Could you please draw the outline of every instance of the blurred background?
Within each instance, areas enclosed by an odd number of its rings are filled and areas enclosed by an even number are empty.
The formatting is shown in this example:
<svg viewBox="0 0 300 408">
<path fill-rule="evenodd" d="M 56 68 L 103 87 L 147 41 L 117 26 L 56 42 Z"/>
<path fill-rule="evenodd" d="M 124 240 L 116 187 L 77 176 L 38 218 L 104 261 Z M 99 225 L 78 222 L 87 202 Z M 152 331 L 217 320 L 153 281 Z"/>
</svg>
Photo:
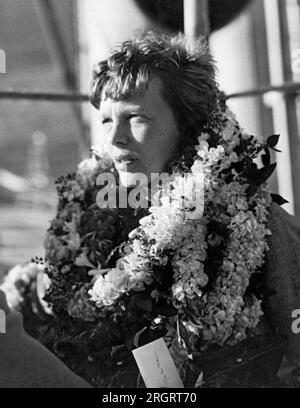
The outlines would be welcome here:
<svg viewBox="0 0 300 408">
<path fill-rule="evenodd" d="M 282 153 L 274 153 L 273 161 L 277 161 L 277 172 L 272 177 L 271 188 L 290 202 L 282 207 L 300 220 L 300 152 L 299 148 L 300 32 L 300 0 L 0 0 L 0 276 L 15 264 L 25 262 L 36 256 L 43 256 L 43 241 L 49 220 L 55 215 L 56 197 L 54 183 L 56 177 L 74 171 L 79 161 L 88 156 L 90 145 L 101 145 L 101 136 L 96 111 L 86 102 L 92 64 L 105 58 L 112 45 L 129 37 L 132 31 L 139 29 L 149 29 L 172 33 L 182 32 L 191 37 L 208 36 L 211 49 L 218 66 L 218 83 L 228 97 L 228 103 L 245 129 L 262 140 L 275 133 L 281 135 L 278 148 Z"/>
</svg>

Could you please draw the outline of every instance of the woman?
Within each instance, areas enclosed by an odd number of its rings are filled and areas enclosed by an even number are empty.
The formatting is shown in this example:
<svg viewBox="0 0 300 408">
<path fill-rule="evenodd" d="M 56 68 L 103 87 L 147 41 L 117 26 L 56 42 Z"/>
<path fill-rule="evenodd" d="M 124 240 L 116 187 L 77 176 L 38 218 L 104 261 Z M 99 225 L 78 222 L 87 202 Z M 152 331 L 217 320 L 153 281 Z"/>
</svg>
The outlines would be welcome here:
<svg viewBox="0 0 300 408">
<path fill-rule="evenodd" d="M 247 338 L 249 330 L 259 329 L 262 333 L 280 330 L 290 337 L 286 355 L 295 366 L 300 366 L 300 338 L 292 330 L 292 311 L 300 307 L 300 231 L 293 218 L 272 202 L 264 181 L 268 177 L 254 165 L 252 160 L 259 150 L 265 150 L 265 164 L 269 176 L 268 147 L 274 147 L 274 140 L 262 147 L 250 136 L 242 132 L 235 120 L 225 107 L 218 91 L 212 59 L 202 42 L 189 43 L 182 36 L 172 37 L 151 33 L 137 35 L 114 50 L 108 60 L 100 63 L 94 68 L 90 102 L 98 109 L 104 133 L 105 150 L 112 161 L 112 169 L 118 176 L 120 185 L 133 190 L 143 174 L 149 183 L 162 173 L 187 175 L 198 174 L 202 171 L 209 182 L 206 186 L 204 217 L 187 224 L 191 229 L 190 242 L 182 235 L 171 248 L 172 234 L 169 241 L 164 239 L 163 249 L 174 271 L 166 293 L 151 292 L 150 307 L 146 311 L 154 311 L 163 296 L 168 297 L 167 307 L 172 306 L 173 317 L 165 317 L 172 337 L 170 349 L 179 369 L 183 367 L 177 357 L 186 351 L 187 343 L 174 335 L 174 312 L 179 330 L 186 330 L 189 346 L 195 351 L 200 344 L 203 350 L 210 345 L 235 344 Z M 113 256 L 98 258 L 91 248 L 96 242 L 85 241 L 85 246 L 81 247 L 85 225 L 82 221 L 87 214 L 77 216 L 74 212 L 86 207 L 87 194 L 92 210 L 89 181 L 83 171 L 66 190 L 67 180 L 59 182 L 60 204 L 58 215 L 50 229 L 46 245 L 47 255 L 52 264 L 52 284 L 48 298 L 58 316 L 70 317 L 80 322 L 93 322 L 106 307 L 116 307 L 123 294 L 136 294 L 158 283 L 152 269 L 138 269 L 139 258 L 128 259 L 140 246 L 133 248 L 131 239 L 120 259 L 112 266 Z M 131 238 L 139 245 L 149 218 Z M 56 246 L 62 235 L 62 212 L 66 213 L 65 236 L 63 246 Z M 137 305 L 144 311 L 140 320 L 150 327 L 144 304 Z M 161 211 L 152 213 L 157 224 L 163 225 Z M 97 236 L 96 224 L 92 222 L 87 235 Z M 115 250 L 122 240 L 116 238 L 111 250 Z M 277 293 L 267 298 L 267 287 Z M 158 262 L 162 268 L 165 261 L 158 254 Z M 139 224 L 130 223 L 127 233 Z M 191 309 L 192 318 L 186 315 L 186 307 Z M 92 283 L 87 280 L 87 273 L 94 276 Z M 123 313 L 120 325 L 129 317 Z M 78 280 L 81 273 L 86 274 L 83 281 Z M 69 284 L 67 293 L 60 290 Z M 162 227 L 157 240 L 164 235 Z M 126 266 L 132 264 L 127 276 Z M 196 228 L 200 236 L 193 236 Z M 156 249 L 152 239 L 151 250 Z M 170 223 L 174 220 L 166 213 Z M 132 270 L 137 268 L 138 273 L 132 274 Z M 203 245 L 195 245 L 203 239 Z M 192 251 L 187 250 L 193 242 Z M 70 278 L 74 284 L 71 289 Z"/>
<path fill-rule="evenodd" d="M 126 42 L 116 48 L 109 59 L 95 68 L 91 94 L 91 103 L 99 110 L 101 123 L 104 129 L 104 137 L 106 149 L 113 161 L 122 182 L 128 185 L 135 184 L 135 173 L 140 172 L 146 174 L 149 181 L 152 173 L 165 171 L 176 156 L 181 155 L 197 144 L 197 136 L 202 132 L 217 106 L 219 94 L 215 78 L 215 71 L 212 59 L 203 44 L 188 44 L 182 37 L 172 38 L 163 37 L 151 33 Z M 294 365 L 300 366 L 300 336 L 291 329 L 296 316 L 294 311 L 300 307 L 300 230 L 294 218 L 281 209 L 277 204 L 272 203 L 268 221 L 272 234 L 268 239 L 270 250 L 266 252 L 266 285 L 275 292 L 268 300 L 272 322 L 284 331 L 289 336 L 289 345 L 287 349 L 287 356 Z"/>
</svg>

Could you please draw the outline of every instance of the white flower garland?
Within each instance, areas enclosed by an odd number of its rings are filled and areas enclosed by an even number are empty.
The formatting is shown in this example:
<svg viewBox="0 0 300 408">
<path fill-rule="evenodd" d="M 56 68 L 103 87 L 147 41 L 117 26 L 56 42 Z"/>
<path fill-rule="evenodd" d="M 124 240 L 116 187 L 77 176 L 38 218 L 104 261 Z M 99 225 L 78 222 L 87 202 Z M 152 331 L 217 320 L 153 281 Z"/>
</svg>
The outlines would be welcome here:
<svg viewBox="0 0 300 408">
<path fill-rule="evenodd" d="M 150 208 L 151 215 L 140 220 L 140 227 L 131 233 L 125 256 L 118 261 L 116 267 L 105 273 L 100 270 L 94 279 L 94 285 L 90 292 L 91 298 L 99 308 L 114 304 L 124 292 L 143 290 L 154 279 L 150 264 L 153 259 L 162 266 L 167 263 L 166 251 L 173 250 L 173 255 L 171 260 L 174 272 L 174 282 L 172 288 L 172 301 L 182 319 L 182 323 L 191 335 L 190 342 L 194 345 L 201 335 L 206 347 L 213 344 L 233 344 L 246 338 L 248 328 L 255 328 L 262 314 L 260 301 L 253 295 L 251 304 L 245 304 L 244 295 L 249 283 L 250 276 L 264 263 L 264 253 L 268 249 L 266 237 L 271 233 L 265 226 L 271 200 L 267 185 L 260 186 L 256 194 L 247 201 L 246 194 L 247 184 L 232 169 L 232 181 L 227 184 L 221 173 L 240 159 L 233 150 L 240 142 L 238 135 L 241 130 L 231 112 L 227 110 L 224 115 L 225 124 L 222 135 L 222 145 L 212 148 L 207 144 L 210 134 L 201 134 L 196 151 L 198 155 L 189 174 L 185 174 L 185 183 L 181 183 L 182 174 L 171 174 L 170 183 L 174 189 L 162 195 L 160 206 Z M 223 222 L 231 230 L 230 237 L 219 273 L 212 290 L 204 294 L 204 290 L 209 280 L 204 268 L 207 247 L 206 236 L 206 226 L 209 219 L 215 219 Z M 201 219 L 191 220 L 186 217 L 187 205 L 184 209 L 180 199 L 183 195 L 188 203 L 191 198 L 191 189 L 182 189 L 183 185 L 192 185 L 191 180 L 201 172 L 204 174 L 204 193 L 206 213 Z M 185 316 L 185 310 L 187 304 L 194 309 L 192 318 Z M 250 136 L 242 131 L 242 139 L 247 140 Z M 254 211 L 249 209 L 249 205 L 254 205 Z"/>
</svg>

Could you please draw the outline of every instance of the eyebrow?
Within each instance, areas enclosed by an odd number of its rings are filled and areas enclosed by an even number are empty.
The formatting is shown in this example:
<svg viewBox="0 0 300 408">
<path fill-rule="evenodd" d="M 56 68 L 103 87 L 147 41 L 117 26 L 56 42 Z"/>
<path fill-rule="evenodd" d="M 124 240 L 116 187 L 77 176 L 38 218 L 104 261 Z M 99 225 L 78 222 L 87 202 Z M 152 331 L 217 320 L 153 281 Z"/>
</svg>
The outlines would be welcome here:
<svg viewBox="0 0 300 408">
<path fill-rule="evenodd" d="M 122 115 L 126 115 L 131 114 L 135 112 L 140 114 L 144 114 L 148 116 L 150 116 L 150 113 L 144 108 L 138 105 L 132 104 L 130 105 L 126 105 L 126 107 L 122 108 Z M 106 110 L 101 110 L 101 104 L 100 106 L 100 110 L 99 108 L 100 116 L 107 115 Z M 109 110 L 108 108 L 107 110 Z"/>
</svg>

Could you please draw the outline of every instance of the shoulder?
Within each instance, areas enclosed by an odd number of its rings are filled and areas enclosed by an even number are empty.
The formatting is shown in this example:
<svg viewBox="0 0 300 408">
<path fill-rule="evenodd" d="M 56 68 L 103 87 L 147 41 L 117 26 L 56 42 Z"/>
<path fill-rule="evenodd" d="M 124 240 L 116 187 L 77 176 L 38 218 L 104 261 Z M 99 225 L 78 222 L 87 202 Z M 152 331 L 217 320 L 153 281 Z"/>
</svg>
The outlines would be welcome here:
<svg viewBox="0 0 300 408">
<path fill-rule="evenodd" d="M 272 276 L 275 280 L 276 283 L 278 278 L 285 287 L 295 283 L 294 294 L 299 302 L 300 304 L 300 227 L 299 223 L 294 216 L 290 215 L 276 204 L 271 204 L 268 223 L 271 234 L 268 238 L 268 243 L 269 249 L 266 254 L 266 260 L 268 272 L 268 277 Z"/>
<path fill-rule="evenodd" d="M 266 260 L 272 270 L 269 273 L 279 271 L 287 278 L 292 279 L 294 282 L 298 282 L 299 290 L 299 297 L 300 295 L 300 224 L 296 218 L 288 213 L 279 206 L 273 203 L 270 208 L 268 224 L 271 234 L 268 238 L 269 251 L 266 254 Z"/>
<path fill-rule="evenodd" d="M 266 283 L 269 288 L 275 291 L 275 294 L 269 297 L 268 299 L 274 323 L 288 335 L 289 339 L 289 350 L 287 351 L 290 359 L 298 366 L 300 366 L 300 336 L 293 333 L 291 328 L 293 321 L 293 311 L 300 308 L 300 225 L 296 218 L 288 213 L 276 204 L 272 204 L 270 208 L 268 227 L 272 233 L 268 238 L 268 243 L 269 249 L 266 253 Z"/>
<path fill-rule="evenodd" d="M 292 215 L 283 209 L 279 205 L 272 203 L 270 207 L 268 225 L 271 230 L 274 239 L 276 239 L 283 234 L 287 234 L 292 237 L 296 240 L 295 244 L 300 244 L 300 222 Z"/>
</svg>

